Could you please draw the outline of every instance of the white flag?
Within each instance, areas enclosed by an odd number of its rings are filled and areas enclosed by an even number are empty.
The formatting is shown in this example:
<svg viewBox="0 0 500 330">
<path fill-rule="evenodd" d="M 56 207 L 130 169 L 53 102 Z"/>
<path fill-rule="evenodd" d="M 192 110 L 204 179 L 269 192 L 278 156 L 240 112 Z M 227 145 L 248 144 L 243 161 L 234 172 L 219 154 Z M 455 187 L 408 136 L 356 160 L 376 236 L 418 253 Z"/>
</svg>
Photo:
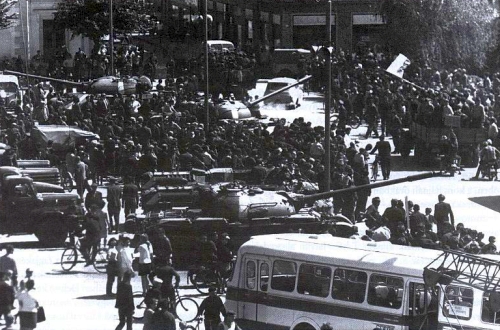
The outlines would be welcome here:
<svg viewBox="0 0 500 330">
<path fill-rule="evenodd" d="M 401 78 L 403 78 L 404 71 L 411 62 L 410 61 L 407 57 L 401 54 L 400 53 L 397 57 L 391 64 L 386 71 Z"/>
</svg>

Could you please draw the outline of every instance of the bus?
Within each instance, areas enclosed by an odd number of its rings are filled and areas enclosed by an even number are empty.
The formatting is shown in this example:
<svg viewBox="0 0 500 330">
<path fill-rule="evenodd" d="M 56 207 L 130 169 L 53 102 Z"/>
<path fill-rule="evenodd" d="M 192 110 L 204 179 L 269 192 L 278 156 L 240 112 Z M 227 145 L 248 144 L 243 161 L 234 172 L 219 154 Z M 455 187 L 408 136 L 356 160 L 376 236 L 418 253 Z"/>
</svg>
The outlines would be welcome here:
<svg viewBox="0 0 500 330">
<path fill-rule="evenodd" d="M 330 323 L 335 330 L 354 329 L 358 330 L 433 329 L 449 330 L 458 329 L 500 329 L 500 310 L 492 309 L 488 293 L 475 287 L 453 281 L 447 285 L 440 284 L 428 288 L 424 282 L 423 269 L 442 255 L 442 251 L 414 247 L 396 246 L 388 242 L 375 242 L 334 237 L 329 234 L 278 234 L 255 236 L 240 247 L 232 276 L 228 281 L 225 306 L 227 310 L 233 310 L 236 314 L 236 323 L 244 330 L 272 329 L 289 330 L 320 330 L 321 324 Z"/>
</svg>

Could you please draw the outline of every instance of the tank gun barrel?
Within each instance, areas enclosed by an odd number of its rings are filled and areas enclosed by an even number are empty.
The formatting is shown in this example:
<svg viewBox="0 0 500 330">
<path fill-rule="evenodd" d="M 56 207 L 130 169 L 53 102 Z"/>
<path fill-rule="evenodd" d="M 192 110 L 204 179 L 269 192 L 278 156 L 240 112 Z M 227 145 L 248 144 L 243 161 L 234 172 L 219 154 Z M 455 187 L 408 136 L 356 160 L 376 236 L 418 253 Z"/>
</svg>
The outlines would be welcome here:
<svg viewBox="0 0 500 330">
<path fill-rule="evenodd" d="M 281 88 L 254 101 L 249 103 L 248 107 L 250 108 L 263 101 L 278 94 L 287 90 L 303 83 L 311 79 L 313 75 L 307 75 L 296 82 L 290 85 Z"/>
<path fill-rule="evenodd" d="M 41 80 L 49 81 L 53 82 L 66 84 L 81 87 L 87 85 L 84 83 L 71 81 L 60 79 L 30 74 L 19 72 L 7 70 L 2 71 L 6 74 L 12 74 L 10 75 L 20 76 Z"/>
<path fill-rule="evenodd" d="M 426 179 L 440 175 L 440 172 L 425 172 L 427 173 L 418 174 L 396 179 L 383 181 L 357 186 L 320 193 L 309 195 L 294 197 L 289 196 L 288 198 L 297 210 L 303 207 L 306 203 L 313 202 L 318 200 L 332 197 L 336 195 L 355 192 L 365 189 L 372 189 L 396 184 L 406 182 L 411 182 Z"/>
</svg>

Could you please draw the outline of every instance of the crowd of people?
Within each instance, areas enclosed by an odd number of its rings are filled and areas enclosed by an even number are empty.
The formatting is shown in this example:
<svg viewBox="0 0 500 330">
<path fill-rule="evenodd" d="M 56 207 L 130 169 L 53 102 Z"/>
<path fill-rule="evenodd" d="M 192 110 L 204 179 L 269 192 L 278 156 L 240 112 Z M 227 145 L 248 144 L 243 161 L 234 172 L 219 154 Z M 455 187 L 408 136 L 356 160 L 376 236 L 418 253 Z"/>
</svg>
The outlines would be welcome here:
<svg viewBox="0 0 500 330">
<path fill-rule="evenodd" d="M 492 145 L 498 145 L 497 117 L 500 112 L 500 76 L 485 74 L 481 79 L 467 74 L 464 69 L 434 71 L 424 64 L 407 76 L 414 84 L 406 84 L 380 70 L 388 64 L 388 56 L 370 52 L 350 57 L 340 52 L 334 56 L 333 108 L 339 115 L 339 123 L 331 131 L 332 186 L 327 187 L 324 180 L 325 134 L 323 127 L 315 127 L 305 118 L 297 118 L 291 122 L 281 121 L 271 128 L 260 122 L 213 122 L 206 130 L 204 114 L 197 105 L 199 84 L 204 78 L 201 64 L 159 83 L 149 99 L 137 95 L 90 95 L 84 103 L 77 99 L 72 99 L 68 108 L 61 91 L 37 83 L 14 109 L 16 117 L 6 122 L 2 141 L 10 145 L 20 158 L 49 160 L 53 166 L 65 165 L 75 178 L 78 194 L 88 200 L 87 232 L 93 238 L 85 249 L 95 246 L 110 232 L 117 232 L 121 209 L 127 214 L 137 211 L 141 176 L 149 172 L 189 171 L 196 168 L 230 167 L 236 169 L 251 169 L 253 184 L 274 184 L 280 186 L 291 180 L 316 183 L 320 191 L 352 187 L 370 183 L 369 166 L 370 155 L 378 152 L 384 180 L 390 179 L 391 154 L 400 152 L 399 143 L 402 130 L 413 121 L 433 127 L 444 127 L 448 116 L 460 116 L 461 127 L 486 128 Z M 464 250 L 473 253 L 497 253 L 493 236 L 483 244 L 484 235 L 454 222 L 453 214 L 441 195 L 434 211 L 435 222 L 429 208 L 423 214 L 418 204 L 408 205 L 408 211 L 396 200 L 391 201 L 391 207 L 379 214 L 380 199 L 374 198 L 369 206 L 370 188 L 333 197 L 333 213 L 343 215 L 353 222 L 365 219 L 368 230 L 362 239 L 389 240 L 395 244 Z M 62 153 L 50 144 L 43 146 L 37 143 L 29 133 L 35 121 L 42 124 L 72 125 L 99 134 L 101 140 L 77 145 Z M 106 292 L 110 294 L 116 276 L 120 277 L 116 305 L 120 314 L 120 328 L 131 323 L 130 282 L 131 272 L 119 264 L 132 264 L 128 257 L 120 256 L 127 248 L 125 242 L 108 241 L 112 252 Z M 249 56 L 236 52 L 210 55 L 210 65 L 214 71 L 255 69 L 255 60 Z M 152 253 L 161 253 L 144 236 L 137 251 L 140 255 L 139 272 L 145 293 L 152 282 L 150 262 Z M 360 147 L 353 140 L 346 119 L 355 114 L 366 119 L 368 129 L 364 137 L 378 136 L 380 140 L 376 145 Z M 154 78 L 154 57 L 149 68 L 139 66 L 140 50 L 130 48 L 125 50 L 118 68 L 122 74 L 148 73 Z M 324 58 L 317 54 L 302 64 L 305 73 L 312 73 L 315 78 L 311 88 L 320 89 L 324 84 Z M 105 179 L 109 180 L 107 203 L 108 218 L 101 214 L 104 203 L 95 188 Z M 171 294 L 173 272 L 168 269 L 162 283 L 171 283 L 167 291 Z M 243 77 L 237 73 L 230 84 L 241 85 Z M 125 186 L 121 190 L 116 183 L 114 176 L 123 177 Z M 13 158 L 2 157 L 2 165 L 9 165 Z M 76 63 L 86 56 L 80 52 L 75 57 Z M 155 310 L 153 298 L 147 308 Z M 100 49 L 101 54 L 105 59 L 106 49 Z M 392 137 L 394 147 L 385 139 Z M 166 262 L 159 265 L 171 267 Z"/>
</svg>

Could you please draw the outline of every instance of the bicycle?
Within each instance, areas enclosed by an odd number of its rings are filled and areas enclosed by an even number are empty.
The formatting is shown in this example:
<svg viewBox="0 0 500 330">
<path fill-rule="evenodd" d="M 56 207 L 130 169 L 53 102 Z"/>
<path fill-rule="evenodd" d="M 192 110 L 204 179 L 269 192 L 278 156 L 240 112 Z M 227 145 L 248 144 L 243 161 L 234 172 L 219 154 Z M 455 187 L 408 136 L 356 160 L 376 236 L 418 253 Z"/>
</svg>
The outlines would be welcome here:
<svg viewBox="0 0 500 330">
<path fill-rule="evenodd" d="M 200 324 L 202 323 L 203 319 L 202 317 L 198 317 L 193 320 L 193 322 L 196 322 L 196 326 L 188 325 L 187 325 L 183 322 L 179 323 L 179 326 L 180 330 L 199 330 L 200 328 Z"/>
<path fill-rule="evenodd" d="M 74 189 L 75 185 L 74 181 L 73 176 L 68 170 L 67 168 L 67 164 L 64 162 L 62 162 L 59 167 L 60 174 L 61 178 L 61 184 L 66 191 L 70 192 Z"/>
<path fill-rule="evenodd" d="M 199 306 L 197 302 L 193 298 L 187 297 L 181 297 L 177 288 L 175 288 L 175 292 L 176 298 L 174 306 L 175 317 L 182 322 L 191 322 L 196 318 L 198 314 Z M 140 303 L 136 305 L 136 309 L 133 315 L 133 319 L 138 320 L 142 320 L 144 317 L 144 313 L 146 309 L 145 302 L 145 297 L 140 302 Z"/>
<path fill-rule="evenodd" d="M 375 159 L 371 165 L 371 181 L 376 182 L 379 174 L 379 169 L 380 159 L 377 155 L 375 158 Z"/>
<path fill-rule="evenodd" d="M 222 277 L 220 273 L 216 268 L 215 264 L 207 266 L 195 266 L 190 268 L 187 275 L 189 281 L 195 288 L 198 292 L 204 295 L 208 295 L 210 287 L 216 287 L 220 291 L 223 287 L 223 281 Z"/>
<path fill-rule="evenodd" d="M 83 257 L 83 253 L 81 251 L 81 244 L 79 239 L 75 236 L 75 241 L 73 245 L 65 249 L 62 254 L 60 262 L 62 270 L 66 272 L 71 271 L 75 266 L 78 262 L 79 254 Z M 107 248 L 99 248 L 95 257 L 93 261 L 93 266 L 95 270 L 99 273 L 106 273 L 107 265 L 108 264 L 107 257 Z M 92 251 L 90 251 L 90 255 L 92 255 Z"/>
</svg>

